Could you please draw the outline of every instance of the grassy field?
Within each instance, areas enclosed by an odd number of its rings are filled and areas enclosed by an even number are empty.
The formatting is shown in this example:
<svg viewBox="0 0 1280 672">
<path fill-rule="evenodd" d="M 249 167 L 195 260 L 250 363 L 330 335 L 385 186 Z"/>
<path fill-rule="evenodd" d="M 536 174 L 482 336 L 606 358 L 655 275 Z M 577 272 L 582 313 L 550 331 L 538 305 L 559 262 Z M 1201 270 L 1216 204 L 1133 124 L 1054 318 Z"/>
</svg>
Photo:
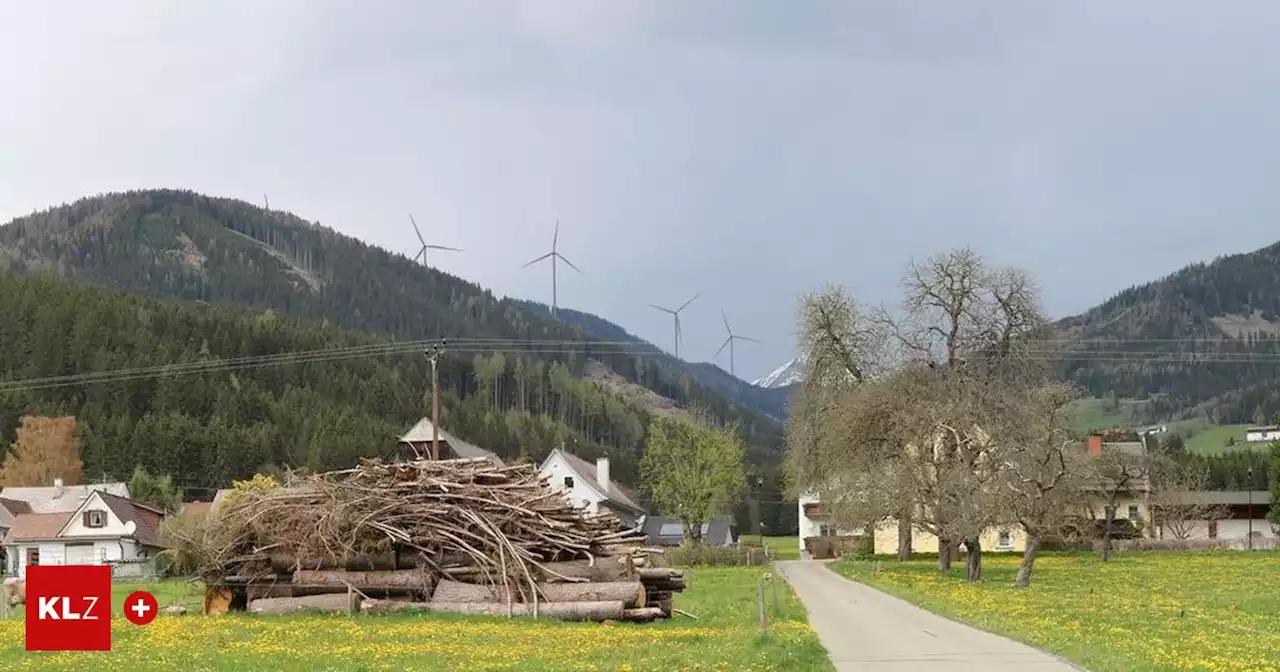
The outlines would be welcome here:
<svg viewBox="0 0 1280 672">
<path fill-rule="evenodd" d="M 833 566 L 840 573 L 949 617 L 1061 655 L 1095 672 L 1199 670 L 1230 672 L 1280 672 L 1280 552 L 1122 553 L 1106 564 L 1093 554 L 1049 555 L 1038 560 L 1032 588 L 1019 590 L 1011 584 L 1019 559 L 1012 555 L 984 557 L 986 582 L 966 585 L 960 571 L 947 578 L 936 572 L 936 561 L 846 561 Z"/>
<path fill-rule="evenodd" d="M 758 535 L 741 535 L 740 540 L 743 545 L 763 546 L 772 549 L 777 560 L 795 560 L 800 558 L 799 542 L 797 536 L 771 537 L 762 537 Z"/>
<path fill-rule="evenodd" d="M 1132 426 L 1140 424 L 1137 419 L 1143 408 L 1144 402 L 1128 399 L 1119 399 L 1112 408 L 1106 400 L 1094 397 L 1087 397 L 1072 402 L 1067 409 L 1068 421 L 1073 428 L 1083 432 L 1122 426 Z"/>
<path fill-rule="evenodd" d="M 805 619 L 805 610 L 784 582 L 777 586 L 778 611 L 765 638 L 758 635 L 756 592 L 758 580 L 767 567 L 686 569 L 689 587 L 675 599 L 677 608 L 696 614 L 697 620 L 681 617 L 653 624 L 604 624 L 427 615 L 358 616 L 330 615 L 275 617 L 239 614 L 208 618 L 198 614 L 201 595 L 195 588 L 175 583 L 117 586 L 113 598 L 113 651 L 105 654 L 73 653 L 28 653 L 23 650 L 23 624 L 19 613 L 0 623 L 0 669 L 80 670 L 267 670 L 499 670 L 832 670 L 825 651 Z M 184 603 L 193 611 L 187 616 L 162 616 L 146 627 L 133 626 L 122 617 L 123 598 L 139 587 L 153 592 L 161 605 Z"/>
<path fill-rule="evenodd" d="M 1189 452 L 1204 453 L 1218 453 L 1226 451 L 1239 450 L 1247 448 L 1249 444 L 1245 443 L 1246 429 L 1252 425 L 1237 424 L 1233 425 L 1220 425 L 1204 426 L 1198 429 L 1185 440 L 1185 446 Z M 1236 443 L 1232 446 L 1227 445 L 1233 438 Z"/>
</svg>

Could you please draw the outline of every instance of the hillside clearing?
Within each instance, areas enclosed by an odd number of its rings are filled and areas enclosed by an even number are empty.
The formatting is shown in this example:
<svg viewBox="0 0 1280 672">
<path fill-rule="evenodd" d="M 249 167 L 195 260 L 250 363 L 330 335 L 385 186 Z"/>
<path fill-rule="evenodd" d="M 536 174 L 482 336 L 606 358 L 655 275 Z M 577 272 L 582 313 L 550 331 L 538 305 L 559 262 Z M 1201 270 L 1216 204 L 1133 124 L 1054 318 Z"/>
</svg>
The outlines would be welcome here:
<svg viewBox="0 0 1280 672">
<path fill-rule="evenodd" d="M 832 568 L 842 574 L 956 620 L 1056 653 L 1095 672 L 1202 670 L 1249 672 L 1280 671 L 1280 552 L 1204 552 L 1124 553 L 1103 564 L 1095 554 L 1046 555 L 1037 561 L 1032 588 L 1019 590 L 1012 585 L 1020 557 L 1008 553 L 984 558 L 984 583 L 966 584 L 961 571 L 945 577 L 936 571 L 936 560 L 917 560 L 901 563 L 888 559 L 842 562 Z"/>
<path fill-rule="evenodd" d="M 290 617 L 268 617 L 239 614 L 217 617 L 198 616 L 200 594 L 196 587 L 173 582 L 147 585 L 163 605 L 183 602 L 195 615 L 159 618 L 147 627 L 135 627 L 119 616 L 124 596 L 141 585 L 119 585 L 113 592 L 113 652 L 105 657 L 78 653 L 31 654 L 24 651 L 21 616 L 0 623 L 0 664 L 6 669 L 37 668 L 44 670 L 152 670 L 391 670 L 414 669 L 551 671 L 556 670 L 831 670 L 827 655 L 805 618 L 805 609 L 784 582 L 778 588 L 780 613 L 772 618 L 768 637 L 758 636 L 756 585 L 765 568 L 756 567 L 686 569 L 691 585 L 681 596 L 679 607 L 698 616 L 648 624 L 617 623 L 609 624 L 551 622 L 545 620 L 453 617 L 446 615 L 368 616 L 322 615 Z"/>
</svg>

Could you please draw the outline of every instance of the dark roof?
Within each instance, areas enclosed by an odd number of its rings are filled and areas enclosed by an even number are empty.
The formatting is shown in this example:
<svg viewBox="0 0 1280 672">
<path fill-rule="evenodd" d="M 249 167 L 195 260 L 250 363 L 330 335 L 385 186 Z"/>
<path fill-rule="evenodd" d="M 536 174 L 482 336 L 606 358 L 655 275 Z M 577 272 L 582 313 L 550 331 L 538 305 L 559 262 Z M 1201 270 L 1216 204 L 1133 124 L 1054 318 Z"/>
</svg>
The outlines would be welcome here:
<svg viewBox="0 0 1280 672">
<path fill-rule="evenodd" d="M 6 498 L 0 498 L 0 506 L 2 506 L 15 516 L 23 514 L 32 513 L 30 504 L 24 501 Z"/>
<path fill-rule="evenodd" d="M 4 539 L 5 545 L 28 541 L 49 541 L 57 539 L 59 532 L 71 517 L 71 513 L 26 513 L 16 516 L 13 524 Z"/>
<path fill-rule="evenodd" d="M 181 515 L 185 516 L 206 515 L 212 510 L 213 502 L 202 502 L 198 501 L 184 503 L 181 511 Z"/>
<path fill-rule="evenodd" d="M 1166 494 L 1162 498 L 1172 505 L 1204 505 L 1208 506 L 1227 505 L 1247 506 L 1251 502 L 1255 505 L 1262 505 L 1270 502 L 1270 492 L 1265 490 L 1259 491 L 1192 491 Z M 1160 502 L 1154 505 L 1159 506 Z"/>
<path fill-rule="evenodd" d="M 683 540 L 683 523 L 676 517 L 658 517 L 650 516 L 644 521 L 643 530 L 652 546 L 678 546 Z M 712 518 L 702 526 L 702 536 L 704 540 L 710 540 L 715 542 L 727 538 L 732 539 L 733 517 L 726 515 L 719 515 Z"/>
<path fill-rule="evenodd" d="M 576 472 L 579 478 L 593 485 L 599 491 L 607 496 L 610 500 L 641 513 L 646 512 L 638 503 L 638 495 L 634 491 L 611 480 L 607 487 L 596 480 L 597 470 L 596 466 L 577 456 L 565 451 L 560 451 L 569 467 Z"/>
<path fill-rule="evenodd" d="M 159 546 L 159 527 L 165 516 L 163 511 L 131 500 L 104 492 L 98 494 L 116 516 L 123 522 L 132 522 L 136 525 L 133 537 L 140 543 L 151 546 Z"/>
</svg>

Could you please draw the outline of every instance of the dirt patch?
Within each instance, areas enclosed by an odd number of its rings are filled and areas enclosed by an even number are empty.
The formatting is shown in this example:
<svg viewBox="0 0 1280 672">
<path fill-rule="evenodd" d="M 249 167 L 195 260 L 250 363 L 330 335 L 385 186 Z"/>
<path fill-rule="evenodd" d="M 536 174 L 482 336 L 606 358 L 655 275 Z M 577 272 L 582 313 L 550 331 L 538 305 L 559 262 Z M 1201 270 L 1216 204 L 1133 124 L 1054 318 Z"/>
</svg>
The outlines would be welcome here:
<svg viewBox="0 0 1280 672">
<path fill-rule="evenodd" d="M 1255 311 L 1250 315 L 1234 314 L 1211 318 L 1212 322 L 1230 336 L 1237 338 L 1242 338 L 1251 333 L 1261 333 L 1271 335 L 1280 335 L 1280 324 L 1274 323 L 1264 319 L 1259 311 Z"/>
<path fill-rule="evenodd" d="M 181 264 L 197 272 L 203 273 L 207 259 L 195 243 L 185 233 L 181 233 L 177 236 L 181 247 L 170 251 Z"/>
<path fill-rule="evenodd" d="M 688 416 L 688 412 L 673 401 L 637 384 L 630 382 L 597 360 L 586 360 L 583 377 L 628 402 L 639 406 L 660 417 L 669 418 L 681 416 Z"/>
<path fill-rule="evenodd" d="M 319 291 L 323 283 L 320 277 L 309 271 L 299 266 L 290 258 L 282 252 L 261 241 L 243 233 L 228 228 L 227 230 L 256 244 L 284 264 L 292 275 L 313 291 Z"/>
</svg>

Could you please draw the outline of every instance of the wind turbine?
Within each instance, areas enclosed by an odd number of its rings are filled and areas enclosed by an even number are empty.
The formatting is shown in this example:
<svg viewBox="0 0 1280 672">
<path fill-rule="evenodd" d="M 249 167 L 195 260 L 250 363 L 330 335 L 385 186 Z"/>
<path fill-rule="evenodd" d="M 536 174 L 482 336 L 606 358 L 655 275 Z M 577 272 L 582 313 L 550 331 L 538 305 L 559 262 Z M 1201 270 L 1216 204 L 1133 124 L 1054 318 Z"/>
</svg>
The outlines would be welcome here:
<svg viewBox="0 0 1280 672">
<path fill-rule="evenodd" d="M 428 249 L 451 251 L 456 251 L 460 252 L 463 251 L 459 248 L 437 245 L 428 245 L 424 240 L 413 216 L 410 213 L 409 217 L 418 239 L 422 246 L 413 259 L 415 262 L 420 260 L 425 266 L 426 262 L 426 253 Z"/>
<path fill-rule="evenodd" d="M 680 312 L 689 306 L 700 295 L 696 294 L 678 308 L 674 310 L 653 304 L 647 304 L 651 307 L 674 316 L 674 354 L 677 359 L 679 358 L 679 347 L 682 340 L 682 333 L 680 323 Z"/>
<path fill-rule="evenodd" d="M 548 259 L 552 260 L 551 261 L 553 286 L 553 301 L 551 307 L 551 315 L 555 318 L 558 306 L 557 264 L 557 260 L 562 261 L 575 271 L 582 272 L 575 265 L 557 251 L 559 222 L 557 218 L 555 226 L 555 232 L 553 236 L 553 243 L 551 251 L 530 261 L 523 265 L 523 269 Z"/>
<path fill-rule="evenodd" d="M 721 352 L 727 347 L 729 348 L 730 362 L 730 374 L 736 376 L 734 369 L 734 342 L 737 340 L 759 343 L 757 339 L 735 334 L 734 335 L 724 312 L 722 309 L 722 315 L 728 336 L 727 338 L 717 351 L 713 358 L 718 357 Z"/>
</svg>

